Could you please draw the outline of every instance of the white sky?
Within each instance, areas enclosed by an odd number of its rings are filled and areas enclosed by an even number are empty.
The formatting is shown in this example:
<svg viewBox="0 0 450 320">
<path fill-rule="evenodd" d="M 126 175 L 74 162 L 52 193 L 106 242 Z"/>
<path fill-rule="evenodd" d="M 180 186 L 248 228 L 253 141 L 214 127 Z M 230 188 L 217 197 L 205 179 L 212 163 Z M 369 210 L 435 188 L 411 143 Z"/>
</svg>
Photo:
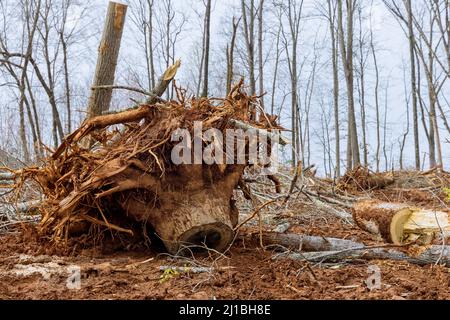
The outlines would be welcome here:
<svg viewBox="0 0 450 320">
<path fill-rule="evenodd" d="M 406 108 L 404 100 L 403 67 L 403 59 L 406 64 L 406 74 L 408 78 L 408 45 L 405 37 L 397 22 L 381 3 L 380 0 L 375 0 L 371 13 L 368 8 L 363 14 L 372 15 L 372 25 L 378 52 L 380 71 L 380 109 L 384 111 L 384 88 L 389 78 L 388 96 L 387 131 L 388 144 L 394 144 L 394 150 L 399 147 L 397 141 L 406 128 Z M 182 12 L 186 17 L 186 23 L 177 46 L 177 57 L 181 58 L 182 64 L 179 74 L 177 84 L 181 86 L 187 86 L 186 80 L 192 71 L 194 58 L 193 49 L 194 45 L 201 42 L 201 23 L 194 13 L 194 8 L 204 12 L 202 0 L 173 0 L 177 11 Z M 212 68 L 215 72 L 225 65 L 223 53 L 224 43 L 223 31 L 230 28 L 223 25 L 225 21 L 228 25 L 233 13 L 233 8 L 239 7 L 240 0 L 213 1 L 211 36 Z M 82 78 L 87 83 L 78 83 L 81 87 L 88 84 L 93 74 L 96 57 L 96 50 L 101 34 L 101 27 L 109 0 L 93 0 L 97 8 L 95 12 L 97 28 L 96 35 L 89 41 L 81 43 L 80 47 L 90 48 L 91 53 L 81 59 L 72 67 L 74 76 Z M 136 41 L 136 33 L 131 23 L 129 6 L 118 66 L 117 84 L 129 81 L 123 76 L 128 66 L 143 65 L 139 45 Z M 303 23 L 299 49 L 299 64 L 311 54 L 315 35 L 328 31 L 325 22 L 314 19 L 308 19 Z M 373 161 L 375 143 L 373 103 L 373 91 L 374 81 L 372 60 L 369 55 L 366 86 L 369 132 L 368 142 Z M 316 86 L 327 94 L 326 104 L 331 97 L 328 90 L 331 86 L 331 70 L 328 62 L 319 69 Z M 268 59 L 266 66 L 265 83 L 266 89 L 270 86 L 272 74 L 271 60 L 273 56 L 273 43 L 267 41 L 265 48 Z M 317 139 L 312 141 L 312 162 L 322 167 L 322 148 Z M 410 166 L 414 163 L 412 130 L 408 137 L 404 156 L 406 164 Z M 318 104 L 322 94 L 316 92 L 312 101 L 311 112 L 318 115 L 320 108 Z M 282 112 L 284 125 L 289 127 L 289 98 L 287 98 Z M 311 68 L 310 62 L 306 61 L 304 77 L 300 75 L 300 84 L 304 89 L 308 70 Z M 305 0 L 304 12 L 307 16 L 312 11 L 314 0 Z M 450 151 L 447 144 L 443 144 L 444 162 L 450 163 Z M 345 82 L 341 81 L 341 108 L 345 109 Z M 320 120 L 317 116 L 311 124 L 312 130 L 321 131 Z M 327 62 L 329 51 L 327 47 L 319 52 L 322 61 Z M 427 152 L 426 138 L 421 129 L 422 135 L 421 152 Z M 341 140 L 342 158 L 345 159 L 345 139 Z M 287 81 L 286 74 L 280 72 L 280 82 Z M 441 129 L 442 141 L 450 137 L 445 135 L 446 131 Z M 8 121 L 6 115 L 0 116 L 0 121 Z M 83 112 L 78 112 L 78 118 L 83 118 Z M 345 128 L 342 129 L 341 137 L 345 136 Z M 117 108 L 119 98 L 113 101 Z M 269 93 L 266 97 L 266 104 L 270 97 Z M 277 103 L 282 98 L 277 96 Z M 75 17 L 80 12 L 74 12 Z M 341 118 L 345 120 L 344 112 Z M 359 111 L 358 100 L 356 106 Z M 121 98 L 120 103 L 125 103 Z M 2 92 L 0 86 L 0 97 Z M 130 1 L 120 1 L 126 3 Z"/>
</svg>

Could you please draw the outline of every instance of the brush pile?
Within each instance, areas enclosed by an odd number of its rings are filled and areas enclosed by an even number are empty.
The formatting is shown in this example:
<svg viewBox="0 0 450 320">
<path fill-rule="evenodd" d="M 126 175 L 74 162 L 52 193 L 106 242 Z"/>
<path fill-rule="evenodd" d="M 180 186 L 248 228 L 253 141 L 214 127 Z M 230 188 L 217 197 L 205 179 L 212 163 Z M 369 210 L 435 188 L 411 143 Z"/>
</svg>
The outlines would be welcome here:
<svg viewBox="0 0 450 320">
<path fill-rule="evenodd" d="M 352 170 L 347 171 L 344 176 L 341 177 L 337 183 L 337 188 L 342 191 L 347 191 L 353 193 L 360 191 L 368 191 L 377 189 L 381 189 L 394 183 L 394 178 L 388 174 L 390 173 L 376 173 L 372 172 L 366 167 L 358 166 Z"/>
<path fill-rule="evenodd" d="M 237 122 L 268 133 L 275 126 L 267 116 L 257 123 L 253 116 L 259 105 L 258 97 L 247 96 L 241 83 L 234 87 L 226 99 L 186 98 L 184 91 L 177 89 L 177 101 L 162 101 L 149 105 L 142 105 L 122 112 L 95 117 L 85 121 L 79 128 L 68 137 L 46 162 L 43 167 L 23 169 L 21 173 L 21 182 L 32 179 L 40 185 L 45 199 L 39 207 L 42 217 L 38 230 L 53 240 L 60 241 L 81 234 L 94 238 L 109 230 L 113 234 L 134 234 L 138 232 L 146 233 L 149 226 L 162 240 L 170 253 L 177 253 L 190 245 L 192 250 L 202 245 L 219 251 L 225 249 L 232 240 L 239 213 L 234 204 L 233 193 L 248 163 L 248 156 L 244 164 L 183 164 L 175 165 L 171 159 L 171 151 L 181 141 L 172 141 L 172 134 L 180 129 L 187 129 L 192 137 L 194 121 L 201 121 L 203 129 L 216 128 L 225 135 L 225 130 L 235 127 Z M 93 147 L 86 147 L 86 139 L 97 140 Z M 141 230 L 132 229 L 132 223 L 141 225 Z M 222 144 L 222 149 L 226 155 L 226 146 Z M 122 128 L 114 127 L 110 127 L 121 124 Z"/>
</svg>

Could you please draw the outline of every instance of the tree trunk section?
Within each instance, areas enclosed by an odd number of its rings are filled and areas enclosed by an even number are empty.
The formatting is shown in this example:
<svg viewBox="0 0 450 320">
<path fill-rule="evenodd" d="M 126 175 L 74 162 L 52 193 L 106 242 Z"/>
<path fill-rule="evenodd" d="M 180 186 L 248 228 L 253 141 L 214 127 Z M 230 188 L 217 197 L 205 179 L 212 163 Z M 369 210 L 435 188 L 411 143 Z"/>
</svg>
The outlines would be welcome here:
<svg viewBox="0 0 450 320">
<path fill-rule="evenodd" d="M 417 241 L 423 244 L 430 244 L 436 233 L 446 233 L 450 228 L 449 216 L 448 212 L 427 210 L 400 203 L 388 203 L 375 200 L 367 200 L 355 204 L 353 208 L 353 218 L 357 225 L 364 230 L 374 234 L 379 235 L 388 242 L 396 244 L 402 244 Z"/>
<path fill-rule="evenodd" d="M 205 54 L 204 55 L 205 59 L 204 64 L 203 87 L 201 96 L 203 97 L 207 97 L 208 93 L 208 83 L 209 67 L 210 35 L 210 28 L 211 6 L 211 0 L 207 0 L 205 16 L 205 31 L 206 31 L 204 47 L 203 49 Z"/>
<path fill-rule="evenodd" d="M 131 190 L 122 194 L 118 200 L 123 209 L 135 220 L 150 223 L 158 236 L 163 242 L 169 253 L 186 255 L 191 252 L 200 253 L 210 249 L 218 251 L 225 251 L 234 238 L 234 228 L 238 221 L 238 212 L 233 199 L 233 190 L 237 185 L 244 169 L 244 165 L 237 165 L 227 169 L 228 174 L 216 181 L 210 181 L 210 168 L 200 165 L 181 165 L 176 175 L 170 176 L 158 187 L 153 186 L 150 193 L 140 189 Z M 154 201 L 156 194 L 158 200 Z"/>
<path fill-rule="evenodd" d="M 109 85 L 113 85 L 121 40 L 127 7 L 126 5 L 113 2 L 109 2 L 105 24 L 99 49 L 97 64 L 93 82 L 93 86 Z M 101 114 L 109 109 L 112 95 L 112 89 L 103 89 L 101 90 L 92 90 L 89 100 L 88 111 L 88 118 Z"/>
</svg>

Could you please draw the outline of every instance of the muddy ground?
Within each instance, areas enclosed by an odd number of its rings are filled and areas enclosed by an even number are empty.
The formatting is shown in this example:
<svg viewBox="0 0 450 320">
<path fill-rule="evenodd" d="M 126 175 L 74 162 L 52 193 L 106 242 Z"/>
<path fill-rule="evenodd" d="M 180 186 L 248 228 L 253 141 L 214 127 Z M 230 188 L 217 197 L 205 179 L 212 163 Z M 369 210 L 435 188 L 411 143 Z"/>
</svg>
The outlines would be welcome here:
<svg viewBox="0 0 450 320">
<path fill-rule="evenodd" d="M 222 256 L 213 255 L 192 260 L 180 260 L 169 256 L 160 249 L 148 249 L 143 247 L 127 248 L 96 247 L 63 254 L 58 252 L 26 233 L 12 233 L 0 237 L 0 299 L 450 299 L 450 269 L 442 266 L 418 266 L 404 262 L 384 260 L 362 261 L 352 261 L 341 263 L 316 264 L 283 260 L 273 260 L 274 252 L 262 249 L 252 234 L 258 233 L 258 227 L 252 226 L 240 230 L 239 236 L 229 251 Z M 291 225 L 288 232 L 337 237 L 357 240 L 370 244 L 377 240 L 354 226 L 332 217 L 307 215 L 282 218 L 285 223 L 287 218 Z M 166 266 L 193 266 L 214 267 L 212 272 L 194 273 L 190 271 L 174 273 L 172 268 L 164 273 L 159 267 Z M 375 264 L 379 267 L 381 278 L 381 287 L 370 290 L 367 284 Z M 80 271 L 80 283 L 76 282 L 76 269 Z"/>
</svg>

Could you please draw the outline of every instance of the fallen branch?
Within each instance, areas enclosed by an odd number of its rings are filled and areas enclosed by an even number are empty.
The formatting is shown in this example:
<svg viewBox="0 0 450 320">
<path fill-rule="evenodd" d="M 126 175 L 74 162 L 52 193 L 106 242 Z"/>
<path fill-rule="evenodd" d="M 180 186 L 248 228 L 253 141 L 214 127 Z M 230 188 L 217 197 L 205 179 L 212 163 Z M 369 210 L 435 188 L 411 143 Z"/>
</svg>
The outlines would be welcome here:
<svg viewBox="0 0 450 320">
<path fill-rule="evenodd" d="M 285 258 L 298 261 L 320 262 L 337 261 L 357 259 L 373 260 L 375 259 L 383 260 L 390 259 L 388 260 L 404 261 L 415 264 L 422 265 L 434 264 L 438 261 L 447 267 L 450 267 L 450 246 L 446 246 L 432 245 L 423 252 L 416 256 L 410 256 L 403 252 L 397 250 L 385 248 L 371 248 L 363 247 L 338 251 L 304 252 L 306 253 L 283 253 L 276 256 L 275 259 Z"/>
<path fill-rule="evenodd" d="M 5 211 L 16 214 L 17 213 L 24 213 L 35 209 L 41 204 L 41 200 L 35 200 L 33 201 L 25 202 L 14 204 L 5 204 L 0 206 L 0 213 Z"/>
<path fill-rule="evenodd" d="M 143 95 L 152 96 L 154 95 L 151 93 L 141 89 L 128 86 L 118 85 L 99 85 L 97 86 L 93 86 L 90 88 L 95 90 L 108 89 L 118 89 L 131 91 L 143 94 Z"/>
<path fill-rule="evenodd" d="M 348 203 L 335 199 L 337 198 L 332 198 L 328 196 L 325 196 L 315 191 L 311 191 L 306 189 L 303 189 L 302 192 L 305 193 L 310 196 L 315 197 L 321 200 L 323 200 L 332 204 L 334 204 L 350 209 L 354 206 L 350 203 Z"/>
<path fill-rule="evenodd" d="M 41 203 L 41 200 L 35 200 L 37 201 L 32 201 L 14 204 L 4 204 L 0 205 L 0 216 L 5 215 L 7 219 L 8 223 L 14 224 L 14 222 L 29 221 L 37 221 L 40 219 L 40 215 L 27 215 L 26 213 L 33 211 L 37 209 Z M 1 228 L 5 227 L 7 225 L 2 225 Z"/>
<path fill-rule="evenodd" d="M 298 178 L 298 177 L 302 172 L 302 162 L 300 161 L 298 161 L 296 168 L 296 170 L 293 178 L 292 179 L 288 193 L 283 203 L 283 205 L 288 201 L 296 185 Z M 301 191 L 301 188 L 300 189 Z"/>
<path fill-rule="evenodd" d="M 263 242 L 265 246 L 280 246 L 287 249 L 292 249 L 306 251 L 337 251 L 352 248 L 360 248 L 364 247 L 364 244 L 345 239 L 333 238 L 328 238 L 317 236 L 312 236 L 290 233 L 285 234 L 281 233 L 272 232 L 263 234 Z"/>
<path fill-rule="evenodd" d="M 16 176 L 16 174 L 14 173 L 0 173 L 0 181 L 3 180 L 14 180 Z"/>
<path fill-rule="evenodd" d="M 225 270 L 233 269 L 234 267 L 230 266 L 226 267 L 191 267 L 185 266 L 187 267 L 171 266 L 160 266 L 158 270 L 163 271 L 169 270 L 174 271 L 181 273 L 210 273 L 216 270 L 220 271 Z"/>
<path fill-rule="evenodd" d="M 230 124 L 239 129 L 243 129 L 248 131 L 251 132 L 258 133 L 260 136 L 265 137 L 269 139 L 273 142 L 277 142 L 281 145 L 284 146 L 291 143 L 287 138 L 283 136 L 278 132 L 272 132 L 265 129 L 257 128 L 245 122 L 239 120 L 231 119 L 229 121 Z"/>
<path fill-rule="evenodd" d="M 399 245 L 387 244 L 376 246 L 367 246 L 362 243 L 344 239 L 302 235 L 298 234 L 282 234 L 273 232 L 263 234 L 263 243 L 268 247 L 280 247 L 284 249 L 296 250 L 303 251 L 291 253 L 287 252 L 275 255 L 275 259 L 283 258 L 301 261 L 317 262 L 340 261 L 350 259 L 364 259 L 368 260 L 379 259 L 388 259 L 400 261 L 405 261 L 420 265 L 433 264 L 438 261 L 446 266 L 450 266 L 450 246 L 433 245 L 425 248 L 419 255 L 411 256 L 404 252 L 394 249 L 394 247 L 405 247 Z"/>
<path fill-rule="evenodd" d="M 341 219 L 351 223 L 353 222 L 353 218 L 351 214 L 345 211 L 342 211 L 338 210 L 332 206 L 327 203 L 323 201 L 318 197 L 309 197 L 312 202 L 318 207 L 323 208 L 326 212 L 331 214 Z M 303 193 L 307 195 L 309 194 L 305 193 Z"/>
</svg>

